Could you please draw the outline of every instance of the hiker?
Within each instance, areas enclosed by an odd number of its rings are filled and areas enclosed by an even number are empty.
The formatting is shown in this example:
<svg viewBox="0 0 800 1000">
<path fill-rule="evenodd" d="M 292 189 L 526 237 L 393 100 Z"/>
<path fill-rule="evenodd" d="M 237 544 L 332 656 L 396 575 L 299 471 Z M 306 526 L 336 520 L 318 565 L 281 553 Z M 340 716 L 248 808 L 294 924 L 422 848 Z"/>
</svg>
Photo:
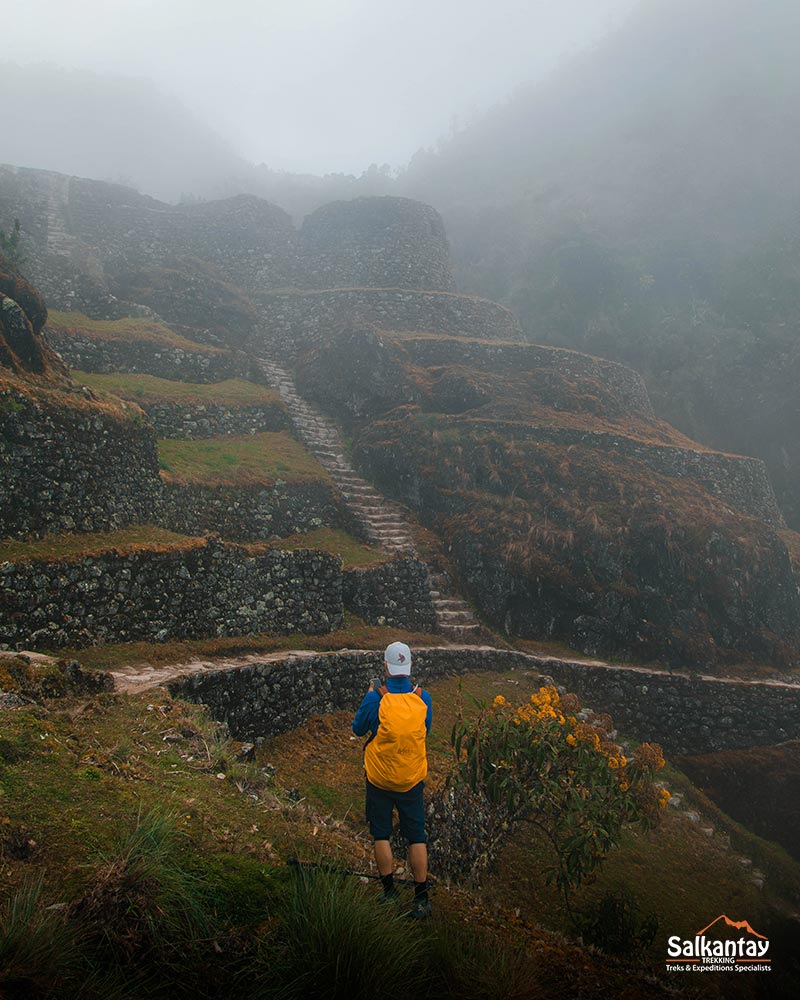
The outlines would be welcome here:
<svg viewBox="0 0 800 1000">
<path fill-rule="evenodd" d="M 411 651 L 405 643 L 395 641 L 387 647 L 384 657 L 386 679 L 383 685 L 377 679 L 371 682 L 353 721 L 352 728 L 356 736 L 371 734 L 364 751 L 366 778 L 366 816 L 374 842 L 376 863 L 383 887 L 383 903 L 399 899 L 399 893 L 394 883 L 393 860 L 390 842 L 394 808 L 398 811 L 400 830 L 409 842 L 408 859 L 415 885 L 415 893 L 411 916 L 417 919 L 428 918 L 431 913 L 427 877 L 427 843 L 423 794 L 424 780 L 427 775 L 426 738 L 431 726 L 432 702 L 429 693 L 410 683 Z"/>
</svg>

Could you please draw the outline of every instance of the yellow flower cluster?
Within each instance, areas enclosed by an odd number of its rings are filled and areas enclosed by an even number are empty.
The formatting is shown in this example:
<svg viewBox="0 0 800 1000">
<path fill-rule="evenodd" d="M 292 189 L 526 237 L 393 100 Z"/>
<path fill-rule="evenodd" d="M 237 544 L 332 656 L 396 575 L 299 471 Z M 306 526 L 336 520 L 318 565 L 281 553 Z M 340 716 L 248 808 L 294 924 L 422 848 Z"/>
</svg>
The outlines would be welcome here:
<svg viewBox="0 0 800 1000">
<path fill-rule="evenodd" d="M 665 765 L 665 761 L 662 749 L 658 744 L 641 743 L 636 753 L 637 762 L 643 767 L 655 770 L 662 769 Z"/>
<path fill-rule="evenodd" d="M 530 723 L 552 719 L 557 721 L 559 725 L 564 725 L 566 721 L 560 706 L 560 699 L 556 688 L 552 686 L 542 686 L 537 694 L 531 695 L 529 704 L 520 706 L 515 713 L 515 718 L 522 722 Z"/>
<path fill-rule="evenodd" d="M 623 768 L 627 765 L 627 758 L 621 754 L 619 755 L 610 755 L 608 758 L 608 765 L 610 769 L 615 770 Z"/>
<path fill-rule="evenodd" d="M 667 804 L 671 797 L 671 793 L 665 788 L 661 788 L 658 794 L 658 808 L 663 809 Z"/>
</svg>

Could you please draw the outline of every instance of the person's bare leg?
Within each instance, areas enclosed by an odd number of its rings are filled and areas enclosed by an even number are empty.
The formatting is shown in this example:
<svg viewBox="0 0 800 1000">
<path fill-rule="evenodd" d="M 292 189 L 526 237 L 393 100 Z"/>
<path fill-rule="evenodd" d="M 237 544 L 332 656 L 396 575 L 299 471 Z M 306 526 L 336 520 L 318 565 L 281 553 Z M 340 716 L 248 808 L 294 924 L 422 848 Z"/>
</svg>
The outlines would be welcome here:
<svg viewBox="0 0 800 1000">
<path fill-rule="evenodd" d="M 383 877 L 393 873 L 393 857 L 390 842 L 387 840 L 376 840 L 374 844 L 375 858 L 379 874 Z"/>
<path fill-rule="evenodd" d="M 425 843 L 417 843 L 409 845 L 409 863 L 415 883 L 422 883 L 427 880 L 428 866 L 427 847 Z"/>
</svg>

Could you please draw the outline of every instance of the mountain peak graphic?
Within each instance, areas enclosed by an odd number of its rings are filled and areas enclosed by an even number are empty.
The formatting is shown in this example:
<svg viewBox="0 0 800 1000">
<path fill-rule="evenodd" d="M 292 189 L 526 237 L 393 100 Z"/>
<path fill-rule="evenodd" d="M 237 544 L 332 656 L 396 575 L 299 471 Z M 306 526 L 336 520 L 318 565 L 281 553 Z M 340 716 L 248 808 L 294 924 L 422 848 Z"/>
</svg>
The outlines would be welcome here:
<svg viewBox="0 0 800 1000">
<path fill-rule="evenodd" d="M 724 914 L 720 914 L 719 916 L 702 930 L 697 932 L 698 937 L 703 935 L 712 927 L 720 921 L 724 921 L 727 926 L 739 930 L 745 930 L 749 933 L 759 938 L 766 940 L 766 936 L 760 934 L 753 929 L 747 920 L 737 921 L 732 920 Z"/>
</svg>

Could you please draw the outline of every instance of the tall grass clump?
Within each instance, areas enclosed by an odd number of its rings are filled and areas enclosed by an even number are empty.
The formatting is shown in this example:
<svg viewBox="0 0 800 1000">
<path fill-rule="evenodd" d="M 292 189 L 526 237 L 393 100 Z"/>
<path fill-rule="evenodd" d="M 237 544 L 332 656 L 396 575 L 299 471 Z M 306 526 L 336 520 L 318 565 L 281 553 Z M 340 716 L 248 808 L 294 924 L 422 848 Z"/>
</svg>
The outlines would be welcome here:
<svg viewBox="0 0 800 1000">
<path fill-rule="evenodd" d="M 380 997 L 386 1000 L 424 994 L 429 981 L 426 945 L 404 910 L 380 905 L 374 887 L 371 892 L 358 882 L 345 876 L 323 872 L 307 873 L 300 872 L 288 884 L 278 914 L 279 920 L 262 953 L 262 971 L 256 996 L 292 1000 L 296 997 L 353 1000 Z"/>
<path fill-rule="evenodd" d="M 63 911 L 49 909 L 43 893 L 43 876 L 34 881 L 30 881 L 7 900 L 0 910 L 0 996 L 7 1000 L 27 1000 L 54 995 L 57 990 L 76 970 L 79 953 L 78 941 L 74 930 L 66 921 Z"/>
<path fill-rule="evenodd" d="M 182 860 L 183 847 L 175 816 L 155 810 L 138 817 L 135 827 L 122 835 L 114 852 L 101 858 L 88 881 L 82 896 L 70 906 L 70 916 L 81 930 L 86 944 L 85 958 L 94 968 L 130 975 L 148 995 L 158 995 L 161 987 L 172 995 L 206 995 L 193 984 L 195 977 L 202 982 L 209 956 L 215 956 L 213 941 L 215 930 L 204 900 L 203 881 L 188 870 Z"/>
</svg>

